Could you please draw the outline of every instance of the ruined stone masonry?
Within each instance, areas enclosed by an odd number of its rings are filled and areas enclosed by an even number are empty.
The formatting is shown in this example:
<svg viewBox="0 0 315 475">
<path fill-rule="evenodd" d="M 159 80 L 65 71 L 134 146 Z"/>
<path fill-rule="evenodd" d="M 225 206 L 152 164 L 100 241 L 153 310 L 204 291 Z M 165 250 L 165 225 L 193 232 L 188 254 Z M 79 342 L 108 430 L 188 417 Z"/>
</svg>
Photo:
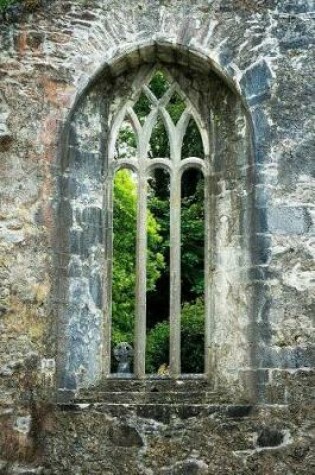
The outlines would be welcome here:
<svg viewBox="0 0 315 475">
<path fill-rule="evenodd" d="M 305 475 L 315 474 L 314 434 L 315 193 L 314 142 L 314 6 L 311 0 L 60 0 L 40 2 L 34 9 L 10 6 L 0 23 L 0 475 L 162 474 Z M 145 379 L 140 355 L 135 379 L 111 378 L 108 372 L 110 321 L 109 307 L 111 208 L 107 184 L 111 171 L 111 146 L 122 109 L 134 100 L 146 77 L 157 65 L 169 71 L 189 101 L 191 110 L 197 111 L 203 137 L 210 137 L 204 163 L 208 213 L 207 280 L 206 375 L 202 378 L 181 378 L 175 363 L 171 378 Z M 139 337 L 137 351 L 141 354 L 143 342 Z"/>
</svg>

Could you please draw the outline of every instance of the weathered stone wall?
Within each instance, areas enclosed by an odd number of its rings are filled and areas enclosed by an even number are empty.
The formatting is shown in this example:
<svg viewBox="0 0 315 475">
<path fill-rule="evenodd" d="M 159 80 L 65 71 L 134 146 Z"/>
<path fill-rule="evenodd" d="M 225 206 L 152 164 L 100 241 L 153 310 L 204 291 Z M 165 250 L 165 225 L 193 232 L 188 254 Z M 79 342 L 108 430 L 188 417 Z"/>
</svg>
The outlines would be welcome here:
<svg viewBox="0 0 315 475">
<path fill-rule="evenodd" d="M 211 319 L 209 325 L 211 334 L 209 372 L 213 387 L 222 387 L 231 394 L 246 391 L 241 372 L 255 367 L 253 346 L 259 352 L 259 336 L 254 342 L 252 335 L 256 330 L 252 307 L 256 299 L 256 289 L 248 284 L 252 281 L 250 274 L 259 261 L 252 248 L 260 233 L 260 226 L 254 219 L 255 198 L 254 194 L 255 170 L 252 159 L 250 121 L 240 100 L 200 57 L 191 52 L 188 60 L 187 50 L 177 47 L 177 59 L 173 58 L 174 47 L 160 45 L 157 53 L 152 45 L 130 51 L 121 59 L 111 64 L 109 72 L 102 71 L 82 98 L 65 126 L 60 154 L 62 164 L 58 170 L 58 189 L 56 195 L 56 241 L 53 250 L 57 264 L 55 271 L 57 283 L 55 294 L 59 309 L 55 318 L 63 329 L 57 333 L 58 356 L 57 365 L 59 390 L 73 390 L 97 383 L 101 376 L 102 342 L 107 340 L 102 331 L 102 313 L 106 314 L 106 305 L 103 301 L 102 281 L 106 288 L 106 259 L 111 259 L 108 255 L 105 236 L 111 227 L 110 206 L 104 190 L 113 173 L 113 164 L 109 152 L 116 117 L 120 118 L 122 106 L 138 94 L 139 78 L 145 77 L 155 64 L 168 69 L 200 115 L 206 137 L 210 139 L 205 180 L 210 198 L 206 204 L 209 208 L 209 265 L 212 269 L 207 280 Z M 125 65 L 132 64 L 134 68 L 129 72 Z M 147 62 L 142 64 L 144 54 Z"/>
<path fill-rule="evenodd" d="M 214 473 L 311 474 L 315 463 L 311 453 L 312 410 L 314 331 L 314 207 L 315 189 L 312 125 L 313 115 L 311 71 L 314 60 L 312 20 L 312 2 L 303 0 L 244 0 L 96 1 L 71 0 L 67 2 L 49 2 L 31 14 L 11 10 L 0 24 L 0 182 L 1 200 L 0 223 L 0 473 L 148 473 Z M 241 377 L 255 385 L 251 400 L 227 399 L 224 393 L 208 388 L 200 389 L 200 398 L 189 388 L 181 392 L 176 385 L 154 399 L 155 389 L 151 387 L 130 391 L 120 386 L 82 395 L 79 405 L 55 405 L 55 361 L 61 345 L 59 337 L 65 331 L 57 311 L 63 302 L 57 287 L 69 270 L 55 243 L 62 238 L 62 229 L 56 229 L 57 206 L 60 189 L 61 154 L 65 125 L 77 101 L 95 78 L 106 85 L 111 66 L 117 58 L 137 49 L 144 62 L 150 47 L 160 52 L 172 46 L 176 58 L 178 48 L 184 49 L 188 63 L 190 54 L 199 55 L 201 64 L 207 58 L 214 71 L 242 99 L 253 126 L 253 172 L 251 221 L 256 232 L 252 241 L 250 275 L 240 308 L 252 297 L 251 326 L 245 340 L 252 350 L 251 364 Z"/>
</svg>

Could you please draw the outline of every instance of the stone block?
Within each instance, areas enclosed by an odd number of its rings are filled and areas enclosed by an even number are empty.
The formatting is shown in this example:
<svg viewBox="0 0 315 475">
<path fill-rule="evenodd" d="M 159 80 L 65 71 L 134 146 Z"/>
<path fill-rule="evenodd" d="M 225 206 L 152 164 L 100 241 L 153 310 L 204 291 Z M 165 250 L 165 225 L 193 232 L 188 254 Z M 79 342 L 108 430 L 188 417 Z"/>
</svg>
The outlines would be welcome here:
<svg viewBox="0 0 315 475">
<path fill-rule="evenodd" d="M 119 423 L 121 424 L 113 425 L 109 430 L 109 439 L 111 443 L 118 447 L 142 447 L 144 444 L 142 439 L 137 429 L 127 424 Z"/>
<path fill-rule="evenodd" d="M 306 207 L 297 207 L 284 206 L 280 207 L 269 208 L 268 213 L 267 222 L 268 220 L 268 228 L 270 232 L 275 234 L 292 235 L 301 235 L 308 232 L 311 225 L 311 221 L 308 213 Z"/>
<path fill-rule="evenodd" d="M 213 473 L 232 474 L 260 473 L 309 475 L 314 472 L 311 446 L 314 381 L 310 369 L 315 360 L 308 330 L 301 339 L 298 315 L 314 316 L 312 269 L 313 236 L 310 217 L 314 202 L 312 45 L 314 41 L 311 24 L 312 0 L 226 0 L 128 1 L 72 0 L 57 2 L 27 0 L 13 3 L 1 18 L 0 39 L 0 188 L 1 194 L 0 293 L 0 436 L 0 473 L 41 474 L 40 463 L 48 475 L 136 475 Z M 181 80 L 193 110 L 203 114 L 204 129 L 214 131 L 210 138 L 212 158 L 207 169 L 215 208 L 211 212 L 211 251 L 227 240 L 232 251 L 220 254 L 233 269 L 220 276 L 212 317 L 215 336 L 211 381 L 184 380 L 133 380 L 115 381 L 101 377 L 102 326 L 103 186 L 107 173 L 107 149 L 110 126 L 122 104 L 135 92 L 134 78 L 139 65 L 151 66 L 156 63 L 177 71 L 173 78 Z M 18 366 L 30 351 L 37 351 L 40 362 L 56 358 L 58 383 L 59 393 L 63 406 L 53 405 L 48 417 L 44 399 L 56 400 L 51 368 Z M 45 281 L 52 283 L 46 299 L 37 300 L 33 289 Z M 270 267 L 270 234 L 277 248 Z M 229 225 L 215 228 L 223 213 Z M 103 386 L 104 393 L 91 390 L 95 383 Z M 77 386 L 86 385 L 82 400 Z M 251 398 L 241 388 L 249 386 Z M 257 183 L 256 197 L 250 196 Z M 26 377 L 29 370 L 35 380 Z"/>
<path fill-rule="evenodd" d="M 272 76 L 270 69 L 264 58 L 248 69 L 247 69 L 242 78 L 240 84 L 247 98 L 248 102 L 252 105 L 267 99 L 270 97 L 270 92 Z"/>
</svg>

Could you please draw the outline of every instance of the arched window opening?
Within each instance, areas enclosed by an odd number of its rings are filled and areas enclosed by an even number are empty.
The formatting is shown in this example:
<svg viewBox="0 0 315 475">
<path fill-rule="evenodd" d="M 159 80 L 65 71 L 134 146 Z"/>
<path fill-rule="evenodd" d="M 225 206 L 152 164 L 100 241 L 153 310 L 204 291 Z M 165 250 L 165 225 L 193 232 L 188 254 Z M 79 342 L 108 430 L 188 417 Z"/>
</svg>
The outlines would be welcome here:
<svg viewBox="0 0 315 475">
<path fill-rule="evenodd" d="M 170 144 L 168 135 L 162 118 L 159 115 L 153 128 L 150 140 L 150 144 L 148 154 L 150 158 L 168 158 L 170 155 Z"/>
<path fill-rule="evenodd" d="M 146 374 L 165 376 L 169 374 L 169 344 L 170 329 L 169 314 L 170 292 L 170 208 L 169 204 L 170 194 L 170 173 L 165 169 L 161 168 L 157 168 L 152 171 L 148 181 L 148 213 L 147 226 L 148 244 L 147 267 L 147 327 L 146 366 Z"/>
<path fill-rule="evenodd" d="M 115 349 L 120 343 L 127 342 L 133 347 L 134 345 L 134 333 L 136 301 L 136 251 L 137 229 L 138 187 L 138 177 L 133 171 L 126 169 L 120 169 L 115 174 L 113 184 L 113 233 L 112 298 L 111 333 L 111 373 L 119 373 L 119 365 L 114 353 Z M 129 368 L 125 367 L 125 372 L 133 372 L 131 357 Z"/>
<path fill-rule="evenodd" d="M 118 138 L 115 147 L 115 156 L 114 154 L 115 159 L 134 158 L 137 154 L 137 137 L 135 132 L 131 121 L 128 116 L 123 122 L 120 128 Z"/>
<path fill-rule="evenodd" d="M 186 374 L 199 374 L 204 373 L 205 321 L 205 212 L 204 208 L 205 192 L 203 175 L 201 171 L 190 167 L 182 174 L 181 189 L 181 303 L 182 307 L 181 312 L 181 373 Z"/>
<path fill-rule="evenodd" d="M 194 156 L 204 158 L 204 151 L 202 139 L 199 129 L 194 119 L 190 118 L 183 140 L 182 151 L 182 159 Z"/>
<path fill-rule="evenodd" d="M 229 389 L 229 381 L 234 378 L 242 385 L 240 372 L 252 366 L 252 338 L 256 324 L 251 321 L 253 296 L 252 252 L 255 233 L 253 185 L 255 177 L 252 159 L 251 128 L 242 100 L 206 59 L 183 53 L 174 63 L 173 48 L 161 47 L 161 52 L 151 49 L 151 63 L 144 63 L 140 55 L 134 67 L 127 70 L 128 61 L 118 60 L 109 71 L 95 79 L 80 98 L 70 115 L 62 142 L 64 149 L 57 178 L 56 219 L 58 234 L 56 241 L 56 301 L 58 305 L 58 388 L 70 389 L 103 384 L 102 378 L 199 378 L 201 374 L 212 387 Z M 116 383 L 108 382 L 108 387 L 115 387 Z"/>
<path fill-rule="evenodd" d="M 115 151 L 111 165 L 115 169 L 117 161 L 123 159 L 126 165 L 132 160 L 137 171 L 139 182 L 135 186 L 132 172 L 121 171 L 116 173 L 114 192 L 119 193 L 120 189 L 115 190 L 120 182 L 125 185 L 127 194 L 132 190 L 133 220 L 137 208 L 135 232 L 131 233 L 125 227 L 130 225 L 130 219 L 126 215 L 124 223 L 120 223 L 120 214 L 127 211 L 118 209 L 116 194 L 114 200 L 114 248 L 113 269 L 109 269 L 108 274 L 113 276 L 111 295 L 107 300 L 112 305 L 112 361 L 116 351 L 113 345 L 126 344 L 133 348 L 134 364 L 123 371 L 141 378 L 147 374 L 176 377 L 181 375 L 181 364 L 185 372 L 202 373 L 204 369 L 205 322 L 204 283 L 204 217 L 203 206 L 204 186 L 200 177 L 207 172 L 207 163 L 203 161 L 204 153 L 201 135 L 193 117 L 194 110 L 170 74 L 159 69 L 150 74 L 148 82 L 143 84 L 133 103 L 126 103 L 127 117 L 119 124 L 122 113 L 118 114 L 112 130 L 119 130 L 116 140 Z M 119 268 L 124 261 L 124 250 L 120 245 L 130 234 L 130 243 L 125 243 L 129 256 L 129 279 L 131 287 L 135 290 L 135 298 L 125 292 L 128 271 L 123 272 Z M 200 338 L 187 332 L 187 319 L 193 315 L 192 326 L 197 322 L 193 312 L 202 307 L 203 315 L 197 317 L 203 326 Z M 195 364 L 189 361 L 189 353 L 197 354 L 201 347 L 201 361 Z M 136 248 L 135 261 L 131 259 L 129 247 L 131 243 Z M 106 255 L 108 268 L 112 267 L 112 255 Z M 112 172 L 107 177 L 107 189 L 111 187 Z M 182 161 L 182 150 L 190 152 Z M 186 149 L 181 146 L 191 140 Z M 137 188 L 137 205 L 135 205 L 135 192 Z M 122 256 L 116 255 L 121 247 Z M 118 374 L 122 367 L 116 365 Z M 181 226 L 185 232 L 181 237 Z"/>
</svg>

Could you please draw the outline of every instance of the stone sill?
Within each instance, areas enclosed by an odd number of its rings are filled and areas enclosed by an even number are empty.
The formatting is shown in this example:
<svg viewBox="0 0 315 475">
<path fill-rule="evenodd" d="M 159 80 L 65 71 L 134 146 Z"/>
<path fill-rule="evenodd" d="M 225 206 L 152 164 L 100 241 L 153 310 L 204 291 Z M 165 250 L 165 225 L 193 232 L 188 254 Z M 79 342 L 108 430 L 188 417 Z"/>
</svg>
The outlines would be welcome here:
<svg viewBox="0 0 315 475">
<path fill-rule="evenodd" d="M 99 385 L 74 391 L 59 389 L 57 396 L 57 404 L 92 404 L 99 403 L 103 404 L 130 405 L 147 405 L 156 404 L 183 405 L 229 403 L 231 398 L 226 393 L 218 391 L 214 391 L 213 384 L 202 375 L 202 377 L 173 380 L 168 378 L 149 379 L 141 380 L 112 378 L 103 380 Z"/>
</svg>

